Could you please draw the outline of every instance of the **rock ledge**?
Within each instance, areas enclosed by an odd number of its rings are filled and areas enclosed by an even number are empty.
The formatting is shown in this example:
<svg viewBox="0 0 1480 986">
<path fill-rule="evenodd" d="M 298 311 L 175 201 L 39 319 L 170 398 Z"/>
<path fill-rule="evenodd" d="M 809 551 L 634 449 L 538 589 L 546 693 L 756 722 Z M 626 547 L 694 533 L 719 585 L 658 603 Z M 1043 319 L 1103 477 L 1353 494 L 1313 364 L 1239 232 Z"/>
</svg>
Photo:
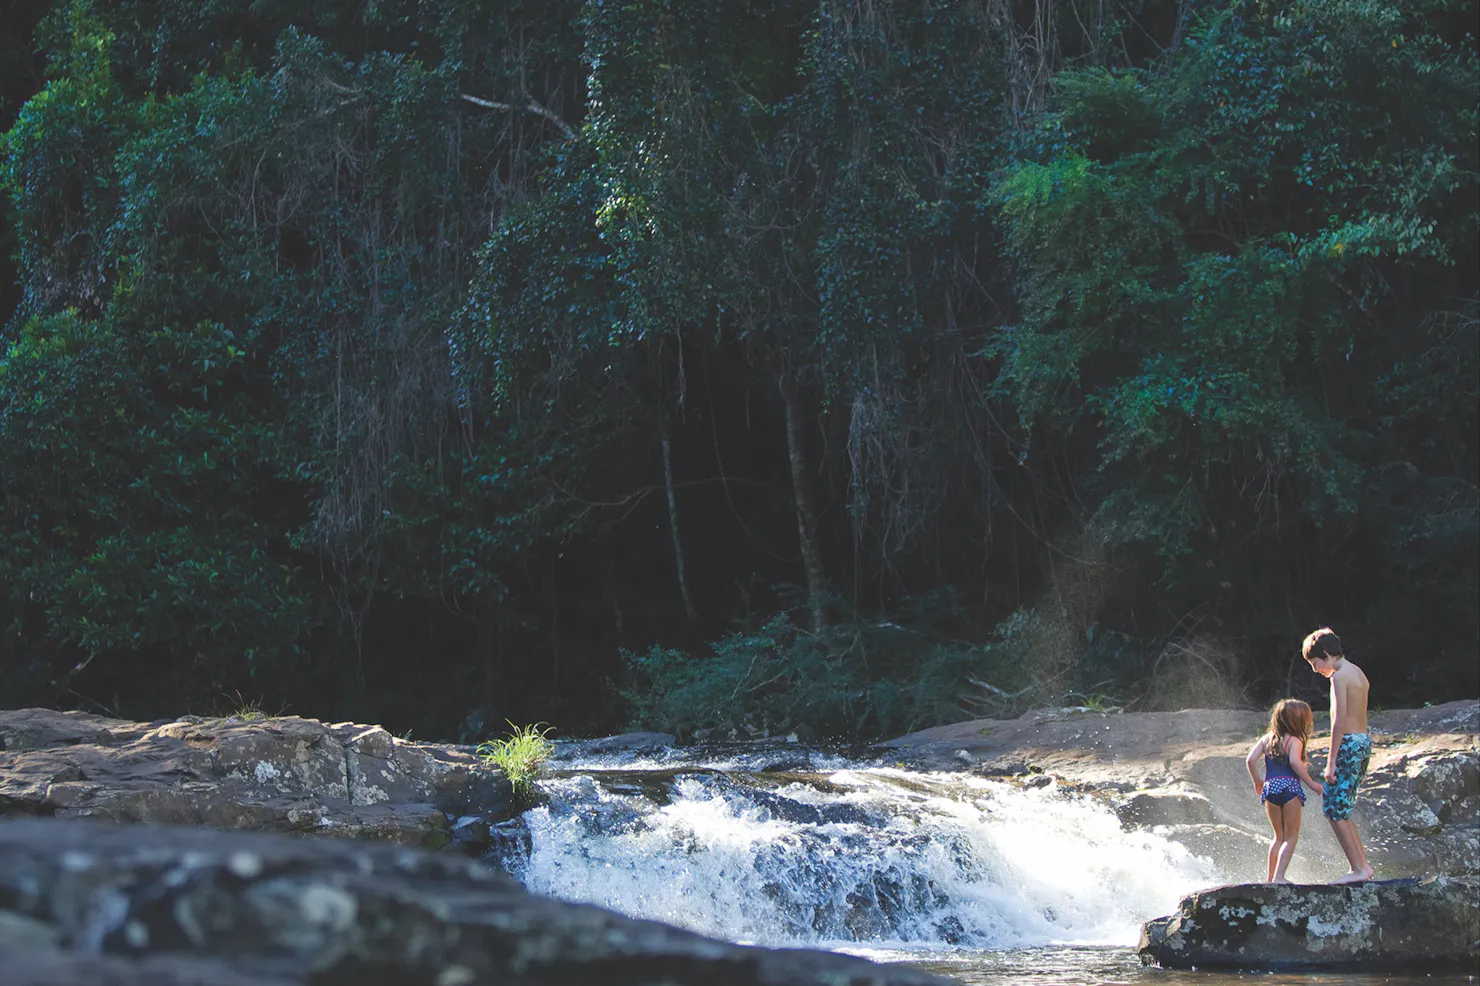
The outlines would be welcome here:
<svg viewBox="0 0 1480 986">
<path fill-rule="evenodd" d="M 949 986 L 948 981 L 916 970 L 818 951 L 761 949 L 728 944 L 655 922 L 635 920 L 589 905 L 569 904 L 531 894 L 509 877 L 458 856 L 407 847 L 295 836 L 60 820 L 0 821 L 0 979 L 8 986 L 458 986 L 909 986 Z"/>
<path fill-rule="evenodd" d="M 1139 951 L 1143 964 L 1170 968 L 1213 967 L 1251 970 L 1318 969 L 1376 971 L 1473 971 L 1480 960 L 1480 879 L 1468 877 L 1380 881 L 1351 886 L 1249 884 L 1218 888 L 1184 897 L 1176 913 L 1144 924 Z"/>
</svg>

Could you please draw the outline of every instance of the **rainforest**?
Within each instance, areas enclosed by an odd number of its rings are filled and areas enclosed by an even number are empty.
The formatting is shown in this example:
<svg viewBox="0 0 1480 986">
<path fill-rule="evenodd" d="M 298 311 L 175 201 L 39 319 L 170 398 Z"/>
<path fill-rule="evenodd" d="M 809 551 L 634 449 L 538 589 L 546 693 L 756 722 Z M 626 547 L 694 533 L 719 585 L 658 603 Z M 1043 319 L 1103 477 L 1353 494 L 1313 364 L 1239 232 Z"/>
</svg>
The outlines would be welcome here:
<svg viewBox="0 0 1480 986">
<path fill-rule="evenodd" d="M 247 705 L 472 742 L 512 721 L 583 735 L 638 727 L 702 735 L 867 739 L 949 721 L 1052 705 L 1138 709 L 1248 705 L 1325 691 L 1298 656 L 1306 632 L 1334 626 L 1389 708 L 1480 695 L 1480 303 L 1477 16 L 1470 0 L 7 0 L 0 72 L 0 707 L 79 708 L 138 720 Z"/>
</svg>

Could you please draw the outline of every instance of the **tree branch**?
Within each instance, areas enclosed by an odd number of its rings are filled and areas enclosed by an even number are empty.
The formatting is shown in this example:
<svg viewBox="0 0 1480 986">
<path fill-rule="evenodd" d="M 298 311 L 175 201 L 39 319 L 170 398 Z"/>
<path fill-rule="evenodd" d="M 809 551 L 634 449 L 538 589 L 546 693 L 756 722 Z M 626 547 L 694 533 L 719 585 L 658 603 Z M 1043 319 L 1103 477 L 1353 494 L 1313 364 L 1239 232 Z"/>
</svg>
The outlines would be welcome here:
<svg viewBox="0 0 1480 986">
<path fill-rule="evenodd" d="M 463 92 L 461 99 L 483 108 L 508 112 L 530 112 L 540 116 L 554 124 L 567 139 L 575 139 L 576 134 L 573 128 L 554 112 L 536 102 L 533 98 L 526 97 L 527 101 L 523 106 L 487 100 Z"/>
</svg>

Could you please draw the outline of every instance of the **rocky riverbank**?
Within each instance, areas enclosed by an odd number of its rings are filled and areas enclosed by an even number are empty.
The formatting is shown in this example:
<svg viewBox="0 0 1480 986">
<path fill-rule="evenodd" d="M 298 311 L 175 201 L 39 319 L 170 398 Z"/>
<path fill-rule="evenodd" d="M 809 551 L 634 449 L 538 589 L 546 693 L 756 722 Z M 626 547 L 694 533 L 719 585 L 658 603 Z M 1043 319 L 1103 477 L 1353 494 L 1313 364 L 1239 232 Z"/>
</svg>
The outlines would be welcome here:
<svg viewBox="0 0 1480 986">
<path fill-rule="evenodd" d="M 290 717 L 251 720 L 187 716 L 170 722 L 136 723 L 77 712 L 25 709 L 0 712 L 0 816 L 75 818 L 326 835 L 438 848 L 486 830 L 485 819 L 499 820 L 513 811 L 512 791 L 500 772 L 484 767 L 468 748 L 410 741 L 390 735 L 381 727 Z"/>
<path fill-rule="evenodd" d="M 6 986 L 374 986 L 583 986 L 593 984 L 645 986 L 949 986 L 948 981 L 925 973 L 819 951 L 762 949 L 726 944 L 655 922 L 633 920 L 596 907 L 568 904 L 530 894 L 509 877 L 454 854 L 349 841 L 189 828 L 33 820 L 0 822 L 0 966 Z"/>
<path fill-rule="evenodd" d="M 0 712 L 0 814 L 312 833 L 436 847 L 454 843 L 479 848 L 490 826 L 514 813 L 512 794 L 502 774 L 482 766 L 467 747 L 402 740 L 379 727 L 282 716 L 258 721 L 187 716 L 170 722 L 138 723 L 75 712 L 32 709 Z M 1068 710 L 1036 710 L 1014 720 L 979 720 L 925 730 L 879 745 L 887 755 L 922 769 L 968 770 L 985 776 L 1035 776 L 1106 799 L 1127 827 L 1151 827 L 1216 860 L 1234 880 L 1260 880 L 1268 826 L 1244 770 L 1244 754 L 1263 725 L 1262 713 L 1239 710 L 1114 714 Z M 1355 815 L 1380 877 L 1480 874 L 1480 702 L 1468 700 L 1415 710 L 1375 712 L 1370 718 L 1375 752 Z M 1314 801 L 1290 875 L 1299 882 L 1322 882 L 1345 868 L 1343 858 Z M 1324 762 L 1325 738 L 1312 742 L 1312 762 Z M 672 738 L 643 735 L 646 744 Z"/>
<path fill-rule="evenodd" d="M 1245 770 L 1244 755 L 1265 724 L 1263 713 L 1239 710 L 1190 710 L 1173 713 L 1110 714 L 1075 710 L 1036 710 L 1014 720 L 979 720 L 924 730 L 880 745 L 905 764 L 927 769 L 968 770 L 986 776 L 1039 775 L 1069 789 L 1090 792 L 1112 805 L 1126 827 L 1149 827 L 1214 860 L 1235 880 L 1257 881 L 1263 879 L 1269 826 Z M 1369 717 L 1375 752 L 1354 815 L 1379 878 L 1480 874 L 1480 702 L 1468 699 L 1422 709 L 1375 712 Z M 1289 874 L 1297 882 L 1325 882 L 1347 869 L 1344 857 L 1319 812 L 1319 798 L 1313 798 Z M 1311 762 L 1323 768 L 1330 734 L 1311 742 Z"/>
<path fill-rule="evenodd" d="M 464 746 L 411 742 L 373 726 L 284 717 L 255 720 L 192 717 L 142 724 L 79 713 L 32 709 L 0 713 L 0 816 L 33 820 L 0 822 L 0 962 L 16 983 L 236 983 L 425 982 L 577 983 L 631 969 L 634 983 L 651 973 L 673 983 L 923 983 L 935 980 L 820 953 L 747 950 L 589 908 L 536 898 L 483 865 L 426 849 L 461 847 L 481 854 L 494 826 L 518 812 L 507 781 Z M 1244 768 L 1245 751 L 1264 723 L 1260 713 L 1228 710 L 1111 715 L 1079 710 L 1039 710 L 1014 720 L 962 723 L 901 737 L 878 748 L 899 763 L 1058 786 L 1106 801 L 1127 829 L 1150 828 L 1213 860 L 1233 880 L 1260 880 L 1268 832 Z M 1480 702 L 1372 715 L 1375 753 L 1356 816 L 1381 878 L 1480 874 Z M 1319 883 L 1344 870 L 1344 862 L 1314 803 L 1290 877 Z M 1202 916 L 1164 924 L 1158 946 L 1191 948 L 1188 931 L 1212 925 Z M 584 743 L 582 748 L 614 750 L 669 744 L 672 737 L 645 734 Z M 336 840 L 285 838 L 287 834 L 339 836 Z M 1311 753 L 1319 765 L 1326 750 L 1318 738 Z M 1454 885 L 1473 899 L 1475 881 Z M 1432 879 L 1403 886 L 1453 886 Z M 1258 951 L 1262 938 L 1239 946 Z"/>
<path fill-rule="evenodd" d="M 933 986 L 944 979 L 818 951 L 742 948 L 659 924 L 536 896 L 488 866 L 428 848 L 485 848 L 489 827 L 517 811 L 506 779 L 463 747 L 409 742 L 374 726 L 285 717 L 257 720 L 187 717 L 171 722 L 137 723 L 72 712 L 30 709 L 0 713 L 0 814 L 13 820 L 0 822 L 0 963 L 7 986 L 185 986 L 381 984 L 559 986 L 600 982 L 684 986 Z"/>
</svg>

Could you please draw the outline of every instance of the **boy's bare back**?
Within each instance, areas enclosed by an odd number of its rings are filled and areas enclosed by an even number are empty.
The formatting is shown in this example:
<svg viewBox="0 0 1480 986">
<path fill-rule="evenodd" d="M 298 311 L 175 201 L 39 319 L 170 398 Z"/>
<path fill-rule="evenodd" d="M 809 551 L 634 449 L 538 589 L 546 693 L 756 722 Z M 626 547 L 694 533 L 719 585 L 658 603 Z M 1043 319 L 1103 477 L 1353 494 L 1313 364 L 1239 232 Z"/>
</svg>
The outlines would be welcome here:
<svg viewBox="0 0 1480 986">
<path fill-rule="evenodd" d="M 1361 668 L 1343 658 L 1330 676 L 1330 688 L 1331 710 L 1341 721 L 1333 720 L 1331 724 L 1333 734 L 1366 733 L 1368 728 L 1368 708 L 1369 680 Z"/>
</svg>

